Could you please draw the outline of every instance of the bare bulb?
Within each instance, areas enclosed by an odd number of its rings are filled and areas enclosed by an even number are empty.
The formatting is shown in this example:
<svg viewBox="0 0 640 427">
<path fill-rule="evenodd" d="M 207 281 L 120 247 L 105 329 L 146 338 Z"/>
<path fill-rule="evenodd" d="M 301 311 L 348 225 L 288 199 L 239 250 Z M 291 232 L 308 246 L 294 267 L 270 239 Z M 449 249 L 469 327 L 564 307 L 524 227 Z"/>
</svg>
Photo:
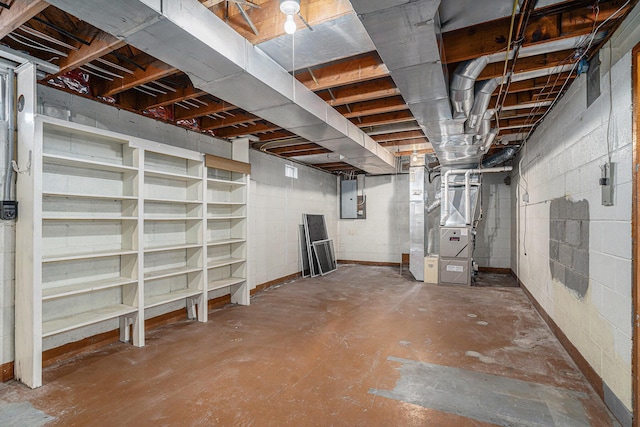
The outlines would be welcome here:
<svg viewBox="0 0 640 427">
<path fill-rule="evenodd" d="M 295 33 L 297 28 L 297 26 L 294 20 L 294 16 L 292 14 L 288 14 L 286 18 L 286 21 L 284 25 L 284 29 L 286 33 L 291 35 Z"/>
</svg>

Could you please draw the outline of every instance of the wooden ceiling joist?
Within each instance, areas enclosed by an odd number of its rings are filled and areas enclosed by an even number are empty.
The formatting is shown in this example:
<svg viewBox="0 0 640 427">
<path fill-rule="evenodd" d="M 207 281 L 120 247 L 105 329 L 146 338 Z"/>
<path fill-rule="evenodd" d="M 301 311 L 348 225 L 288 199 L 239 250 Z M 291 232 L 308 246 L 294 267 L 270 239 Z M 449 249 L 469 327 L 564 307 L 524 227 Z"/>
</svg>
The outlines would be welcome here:
<svg viewBox="0 0 640 427">
<path fill-rule="evenodd" d="M 0 28 L 0 38 L 4 37 L 25 23 L 48 7 L 48 3 L 42 0 L 15 0 L 10 5 L 10 9 L 1 9 L 0 18 L 2 25 Z"/>
<path fill-rule="evenodd" d="M 329 154 L 333 152 L 332 151 L 321 147 L 316 149 L 308 150 L 298 151 L 287 153 L 282 154 L 282 156 L 287 157 L 295 157 L 311 155 L 325 154 Z M 267 150 L 270 151 L 272 150 Z"/>
<path fill-rule="evenodd" d="M 284 130 L 278 130 L 280 131 L 269 132 L 271 133 L 260 134 L 258 137 L 261 142 L 268 142 L 281 140 L 286 139 L 290 139 L 297 136 L 291 132 Z"/>
<path fill-rule="evenodd" d="M 281 129 L 280 127 L 267 122 L 259 123 L 238 129 L 231 127 L 220 129 L 215 132 L 216 136 L 223 138 L 231 138 L 240 136 L 253 134 L 254 135 L 275 131 Z"/>
<path fill-rule="evenodd" d="M 595 26 L 607 19 L 624 4 L 625 0 L 612 0 L 598 2 L 599 11 L 597 15 L 592 1 L 587 2 L 581 1 L 565 2 L 567 7 L 563 9 L 550 9 L 550 13 L 546 13 L 544 8 L 536 10 L 525 31 L 523 47 L 541 42 L 548 42 L 555 39 L 579 36 L 589 34 Z M 443 33 L 443 43 L 446 48 L 446 63 L 455 63 L 506 50 L 511 22 L 511 17 L 503 18 Z M 580 7 L 569 8 L 570 3 L 580 4 Z M 621 15 L 627 12 L 625 9 Z"/>
<path fill-rule="evenodd" d="M 156 97 L 151 96 L 136 92 L 137 104 L 139 109 L 157 108 L 157 107 L 170 105 L 179 102 L 196 98 L 206 95 L 208 93 L 191 86 L 190 87 L 176 88 L 176 92 L 169 92 L 166 94 L 160 94 Z"/>
<path fill-rule="evenodd" d="M 304 143 L 302 144 L 295 144 L 270 148 L 267 150 L 270 152 L 279 154 L 283 154 L 299 152 L 304 151 L 314 150 L 323 148 L 317 144 L 313 143 Z"/>
<path fill-rule="evenodd" d="M 209 100 L 208 105 L 204 105 L 197 107 L 191 107 L 188 109 L 177 106 L 174 111 L 174 116 L 176 120 L 187 120 L 202 117 L 209 115 L 219 114 L 228 111 L 236 110 L 238 108 L 228 103 L 220 103 Z"/>
<path fill-rule="evenodd" d="M 399 111 L 410 109 L 401 96 L 396 96 L 394 97 L 362 102 L 346 106 L 337 107 L 337 110 L 347 118 L 354 118 Z"/>
<path fill-rule="evenodd" d="M 425 135 L 421 132 L 423 131 L 415 130 L 414 131 L 398 132 L 386 134 L 376 135 L 372 136 L 373 140 L 380 143 L 384 142 L 397 141 L 419 138 L 425 138 Z"/>
<path fill-rule="evenodd" d="M 115 37 L 107 33 L 100 31 L 96 37 L 91 41 L 90 45 L 81 45 L 77 50 L 71 50 L 66 58 L 61 58 L 58 62 L 60 69 L 59 73 L 49 76 L 53 78 L 82 66 L 126 45 L 126 42 Z"/>
<path fill-rule="evenodd" d="M 312 91 L 317 91 L 347 85 L 353 84 L 384 77 L 389 75 L 386 65 L 382 64 L 376 56 L 368 55 L 356 60 L 350 61 L 343 61 L 323 67 L 313 69 L 311 72 L 307 71 L 301 71 L 296 73 L 296 78 Z"/>
<path fill-rule="evenodd" d="M 330 105 L 335 107 L 343 105 L 400 95 L 400 92 L 390 78 L 383 78 L 370 81 L 359 83 L 353 85 L 340 87 L 332 89 L 331 91 L 327 90 L 317 94 Z"/>
<path fill-rule="evenodd" d="M 516 73 L 556 67 L 569 64 L 575 62 L 574 50 L 561 50 L 563 51 L 554 52 L 517 59 L 514 71 Z M 478 80 L 483 80 L 502 77 L 504 69 L 504 62 L 496 62 L 487 65 L 478 78 Z M 508 69 L 511 69 L 512 61 L 509 60 Z"/>
<path fill-rule="evenodd" d="M 513 93 L 527 91 L 538 91 L 546 89 L 550 87 L 561 87 L 567 79 L 573 79 L 576 77 L 575 73 L 571 74 L 566 72 L 564 73 L 556 74 L 552 74 L 548 76 L 540 77 L 533 79 L 519 81 L 511 83 L 508 88 L 509 93 Z M 499 90 L 499 86 L 494 93 L 495 95 Z"/>
<path fill-rule="evenodd" d="M 202 117 L 201 128 L 205 130 L 212 130 L 219 129 L 231 126 L 242 125 L 249 123 L 253 123 L 262 119 L 252 114 L 241 112 L 241 110 L 236 110 L 233 114 L 233 116 L 228 116 L 223 119 L 213 119 L 209 117 Z"/>
<path fill-rule="evenodd" d="M 369 116 L 362 118 L 360 122 L 351 120 L 359 127 L 362 128 L 364 127 L 375 126 L 390 124 L 414 121 L 416 120 L 409 110 L 392 113 L 381 114 Z"/>
<path fill-rule="evenodd" d="M 279 1 L 265 0 L 254 0 L 250 2 L 260 7 L 244 7 L 245 12 L 256 28 L 258 34 L 254 33 L 237 7 L 230 2 L 229 7 L 220 0 L 206 0 L 201 2 L 212 10 L 220 18 L 226 20 L 231 27 L 254 44 L 258 44 L 285 34 L 284 27 L 286 16 L 279 10 Z M 315 0 L 302 2 L 300 13 L 312 27 L 327 21 L 333 20 L 352 11 L 353 10 L 349 2 L 338 0 Z M 305 26 L 298 17 L 294 17 L 299 28 Z"/>
<path fill-rule="evenodd" d="M 381 146 L 388 147 L 402 146 L 406 145 L 423 144 L 428 143 L 427 139 L 423 137 L 424 138 L 418 138 L 408 139 L 393 141 L 387 141 L 379 143 Z"/>
<path fill-rule="evenodd" d="M 155 60 L 145 66 L 145 70 L 136 69 L 132 74 L 125 74 L 123 78 L 114 78 L 113 81 L 104 81 L 94 86 L 97 91 L 96 95 L 109 96 L 113 96 L 120 93 L 141 85 L 155 81 L 179 72 L 179 70 L 159 60 Z"/>
</svg>

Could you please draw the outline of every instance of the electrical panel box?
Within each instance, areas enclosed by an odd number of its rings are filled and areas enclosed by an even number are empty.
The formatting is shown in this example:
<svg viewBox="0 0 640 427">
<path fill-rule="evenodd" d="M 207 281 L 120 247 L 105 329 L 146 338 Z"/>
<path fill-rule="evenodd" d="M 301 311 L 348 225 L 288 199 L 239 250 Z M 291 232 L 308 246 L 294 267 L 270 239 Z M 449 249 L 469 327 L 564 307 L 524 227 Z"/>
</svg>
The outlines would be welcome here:
<svg viewBox="0 0 640 427">
<path fill-rule="evenodd" d="M 0 220 L 13 220 L 17 219 L 18 211 L 18 201 L 0 201 Z"/>
<path fill-rule="evenodd" d="M 357 207 L 358 203 L 357 188 L 357 180 L 341 180 L 341 219 L 357 219 L 358 217 Z"/>
<path fill-rule="evenodd" d="M 469 251 L 469 227 L 442 227 L 440 230 L 440 258 L 468 258 L 470 254 Z"/>
<path fill-rule="evenodd" d="M 601 185 L 602 197 L 602 205 L 607 206 L 612 206 L 614 203 L 614 181 L 615 163 L 608 162 L 601 166 L 601 177 L 599 183 Z"/>
<path fill-rule="evenodd" d="M 442 284 L 453 284 L 470 285 L 471 278 L 470 265 L 470 259 L 439 259 L 439 282 Z"/>
</svg>

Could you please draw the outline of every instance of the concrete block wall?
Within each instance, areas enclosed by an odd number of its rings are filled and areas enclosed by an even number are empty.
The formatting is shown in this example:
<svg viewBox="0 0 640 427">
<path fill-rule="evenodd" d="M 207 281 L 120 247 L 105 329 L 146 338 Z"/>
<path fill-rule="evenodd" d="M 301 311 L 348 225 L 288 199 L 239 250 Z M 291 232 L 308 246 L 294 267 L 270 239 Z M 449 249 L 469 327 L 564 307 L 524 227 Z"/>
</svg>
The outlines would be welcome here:
<svg viewBox="0 0 640 427">
<path fill-rule="evenodd" d="M 482 220 L 478 223 L 475 243 L 474 258 L 480 267 L 511 268 L 511 187 L 505 184 L 505 178 L 509 177 L 511 173 L 497 173 L 495 174 L 485 174 L 482 179 L 481 194 Z"/>
<path fill-rule="evenodd" d="M 252 286 L 300 272 L 299 261 L 299 226 L 302 222 L 302 214 L 324 214 L 329 238 L 334 240 L 334 249 L 338 246 L 339 238 L 336 218 L 337 204 L 336 190 L 337 184 L 335 176 L 316 169 L 252 150 L 249 155 L 252 166 L 249 213 L 249 272 Z M 285 177 L 285 167 L 286 163 L 298 168 L 298 179 Z"/>
<path fill-rule="evenodd" d="M 251 152 L 252 171 L 249 206 L 249 243 L 250 271 L 249 282 L 251 287 L 298 272 L 298 235 L 297 226 L 301 221 L 301 213 L 325 213 L 330 237 L 338 238 L 336 219 L 336 181 L 333 175 L 311 168 L 299 165 L 299 180 L 292 180 L 284 177 L 284 165 L 290 162 L 257 152 Z M 49 116 L 209 154 L 231 157 L 231 143 L 187 130 L 44 86 L 38 86 L 38 112 Z M 0 291 L 0 364 L 12 361 L 14 357 L 14 288 L 15 225 L 9 222 L 0 222 L 0 237 L 2 244 L 0 255 Z M 117 328 L 117 320 L 51 337 L 42 344 L 46 350 L 96 334 Z M 183 301 L 146 310 L 145 317 L 152 317 L 184 307 Z M 0 132 L 0 144 L 3 148 L 0 156 L 4 156 L 4 132 Z M 225 295 L 225 290 L 220 290 L 215 296 Z M 4 180 L 4 169 L 1 176 Z"/>
<path fill-rule="evenodd" d="M 518 169 L 513 172 L 512 199 L 515 205 L 515 249 L 512 267 L 526 287 L 603 380 L 606 402 L 623 424 L 630 423 L 632 403 L 631 337 L 632 333 L 632 244 L 631 240 L 632 192 L 632 103 L 631 50 L 640 40 L 640 7 L 636 6 L 629 17 L 600 53 L 601 67 L 601 95 L 590 107 L 586 103 L 586 75 L 579 76 L 566 94 L 538 128 L 517 158 Z M 588 216 L 580 215 L 583 226 L 588 227 L 587 265 L 580 266 L 573 263 L 573 249 L 582 248 L 587 242 L 568 243 L 566 231 L 554 229 L 560 219 L 564 225 L 575 219 L 559 214 L 553 207 L 560 199 L 561 205 L 588 206 Z M 570 287 L 565 279 L 552 275 L 553 241 L 567 244 L 569 250 L 562 257 L 562 261 L 573 269 L 588 272 L 586 289 Z M 614 207 L 601 204 L 600 167 L 610 157 L 616 164 Z M 522 198 L 528 193 L 528 203 Z"/>
<path fill-rule="evenodd" d="M 338 225 L 340 240 L 337 249 L 337 258 L 342 260 L 401 263 L 401 253 L 409 253 L 409 175 L 405 174 L 398 175 L 370 176 L 365 177 L 366 219 L 338 219 Z"/>
</svg>

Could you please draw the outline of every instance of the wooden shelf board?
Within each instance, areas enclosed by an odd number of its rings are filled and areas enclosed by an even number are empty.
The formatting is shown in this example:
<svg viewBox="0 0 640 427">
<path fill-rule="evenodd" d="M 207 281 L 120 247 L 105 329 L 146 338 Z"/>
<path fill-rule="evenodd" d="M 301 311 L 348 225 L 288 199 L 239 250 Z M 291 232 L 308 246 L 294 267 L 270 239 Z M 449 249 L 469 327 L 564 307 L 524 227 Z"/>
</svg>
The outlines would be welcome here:
<svg viewBox="0 0 640 427">
<path fill-rule="evenodd" d="M 229 278 L 218 280 L 208 282 L 208 291 L 212 291 L 215 290 L 234 285 L 240 284 L 248 279 L 242 278 L 231 277 Z"/>
<path fill-rule="evenodd" d="M 235 264 L 239 263 L 246 262 L 246 259 L 242 258 L 229 258 L 221 260 L 209 261 L 208 260 L 207 267 L 208 269 L 217 268 Z"/>
<path fill-rule="evenodd" d="M 201 204 L 204 202 L 197 200 L 190 200 L 172 199 L 150 198 L 144 198 L 145 203 L 146 202 L 156 203 L 177 204 Z"/>
<path fill-rule="evenodd" d="M 179 267 L 177 268 L 173 268 L 154 271 L 145 273 L 144 276 L 145 281 L 150 280 L 154 280 L 176 276 L 193 272 L 201 271 L 204 269 L 201 267 Z"/>
<path fill-rule="evenodd" d="M 151 246 L 145 248 L 144 252 L 147 253 L 159 252 L 176 250 L 196 248 L 201 248 L 204 246 L 201 244 L 177 244 L 175 245 L 159 246 L 155 247 Z"/>
<path fill-rule="evenodd" d="M 202 181 L 202 177 L 193 176 L 184 174 L 165 172 L 158 171 L 145 169 L 145 176 L 153 177 L 158 178 L 167 178 L 185 181 Z"/>
<path fill-rule="evenodd" d="M 150 308 L 176 301 L 201 294 L 203 292 L 202 290 L 186 288 L 181 290 L 173 291 L 167 294 L 164 294 L 152 296 L 145 299 L 145 308 Z"/>
<path fill-rule="evenodd" d="M 124 255 L 128 255 L 137 254 L 137 250 L 109 250 L 107 251 L 95 251 L 87 253 L 70 254 L 48 255 L 42 257 L 42 262 L 45 263 L 76 260 L 96 258 L 115 256 Z"/>
<path fill-rule="evenodd" d="M 46 337 L 75 329 L 118 317 L 127 314 L 137 312 L 138 308 L 120 304 L 112 306 L 106 307 L 64 317 L 43 322 L 42 329 L 42 336 Z"/>
<path fill-rule="evenodd" d="M 49 288 L 43 286 L 42 293 L 42 299 L 47 300 L 75 295 L 84 293 L 88 293 L 100 290 L 128 285 L 137 283 L 137 279 L 122 277 L 99 280 L 69 285 Z"/>
<path fill-rule="evenodd" d="M 210 205 L 214 205 L 229 206 L 243 206 L 247 204 L 244 202 L 227 202 L 215 201 L 211 201 L 206 204 Z"/>
<path fill-rule="evenodd" d="M 227 216 L 208 216 L 207 219 L 210 220 L 229 220 L 242 219 L 246 219 L 246 215 L 231 215 Z"/>
<path fill-rule="evenodd" d="M 92 160 L 69 157 L 57 154 L 43 154 L 43 163 L 53 164 L 65 166 L 81 167 L 82 168 L 114 172 L 122 172 L 137 171 L 137 168 L 130 166 L 120 165 Z"/>
<path fill-rule="evenodd" d="M 145 222 L 146 221 L 201 221 L 203 217 L 189 217 L 185 216 L 179 217 L 159 217 L 148 216 L 144 217 Z"/>
<path fill-rule="evenodd" d="M 209 246 L 216 246 L 229 244 L 240 243 L 245 243 L 247 239 L 241 238 L 232 238 L 228 239 L 214 241 L 210 241 L 206 244 Z"/>
<path fill-rule="evenodd" d="M 111 200 L 136 200 L 139 198 L 136 196 L 129 196 L 115 195 L 111 196 L 109 195 L 87 194 L 75 193 L 55 192 L 43 191 L 43 196 L 59 197 L 76 198 L 92 199 Z"/>
<path fill-rule="evenodd" d="M 247 182 L 239 181 L 235 181 L 227 180 L 216 178 L 207 178 L 207 182 L 215 184 L 220 184 L 232 186 L 245 186 Z"/>
<path fill-rule="evenodd" d="M 61 220 L 68 221 L 89 221 L 93 220 L 104 221 L 137 221 L 138 217 L 108 216 L 93 216 L 89 215 L 85 216 L 60 216 L 43 213 L 42 220 L 57 221 Z"/>
</svg>

